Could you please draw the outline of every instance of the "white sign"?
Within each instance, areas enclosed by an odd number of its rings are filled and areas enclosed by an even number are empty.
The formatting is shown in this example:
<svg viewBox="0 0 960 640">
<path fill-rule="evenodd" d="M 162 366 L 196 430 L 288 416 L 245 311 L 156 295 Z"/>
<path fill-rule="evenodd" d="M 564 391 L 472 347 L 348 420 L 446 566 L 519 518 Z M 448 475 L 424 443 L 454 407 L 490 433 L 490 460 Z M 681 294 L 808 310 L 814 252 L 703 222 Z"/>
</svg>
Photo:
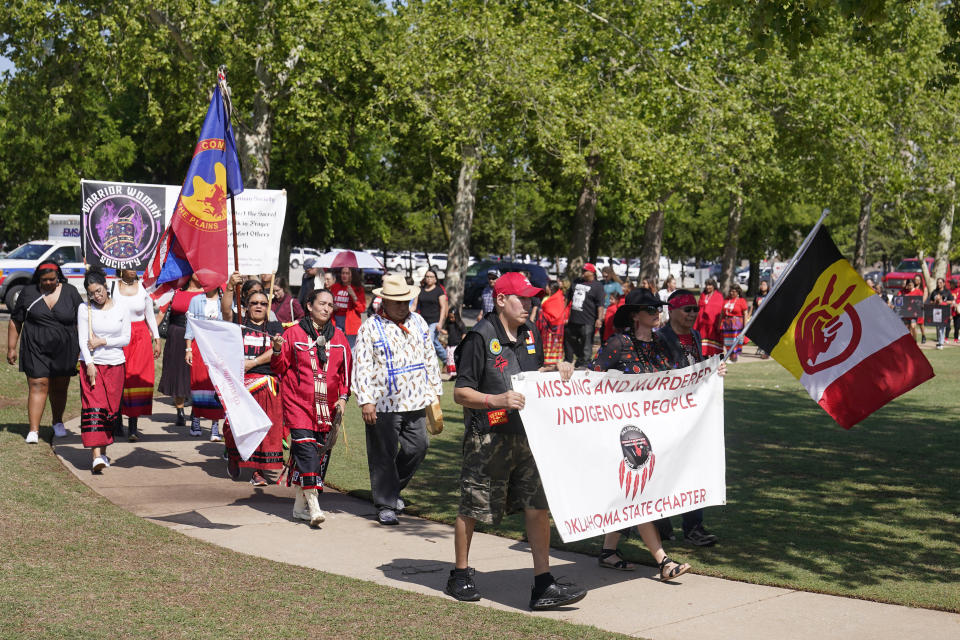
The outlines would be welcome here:
<svg viewBox="0 0 960 640">
<path fill-rule="evenodd" d="M 690 367 L 652 374 L 579 371 L 566 383 L 555 373 L 524 373 L 512 377 L 513 388 L 525 396 L 525 407 L 520 413 L 558 531 L 565 542 L 591 537 L 700 508 L 726 503 L 723 389 L 722 378 L 716 375 L 718 355 Z"/>
<path fill-rule="evenodd" d="M 286 190 L 259 190 L 249 189 L 236 196 L 235 201 L 237 217 L 238 252 L 240 260 L 240 273 L 247 275 L 269 274 L 278 271 L 280 238 L 284 223 L 287 200 Z M 233 273 L 233 236 L 232 225 L 228 225 L 228 272 Z"/>
<path fill-rule="evenodd" d="M 239 325 L 221 321 L 187 317 L 212 382 L 223 404 L 238 451 L 245 462 L 258 447 L 270 429 L 272 422 L 244 385 L 244 350 L 242 332 Z"/>
<path fill-rule="evenodd" d="M 80 229 L 81 225 L 80 215 L 51 214 L 48 218 L 48 241 L 53 242 L 61 242 L 80 243 L 81 235 Z"/>
</svg>

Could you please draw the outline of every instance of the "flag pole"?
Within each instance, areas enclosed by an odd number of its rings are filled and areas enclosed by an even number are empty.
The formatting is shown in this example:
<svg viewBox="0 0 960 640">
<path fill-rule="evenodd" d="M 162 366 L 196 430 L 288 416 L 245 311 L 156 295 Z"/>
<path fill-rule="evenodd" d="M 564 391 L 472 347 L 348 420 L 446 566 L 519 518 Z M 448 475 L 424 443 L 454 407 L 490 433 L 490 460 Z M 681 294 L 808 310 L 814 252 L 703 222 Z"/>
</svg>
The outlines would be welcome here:
<svg viewBox="0 0 960 640">
<path fill-rule="evenodd" d="M 217 72 L 217 78 L 226 111 L 226 116 L 228 124 L 232 124 L 232 100 L 229 87 L 226 78 L 226 65 L 220 65 Z M 231 191 L 230 196 L 230 207 L 233 243 L 234 270 L 239 272 L 239 257 L 235 202 L 233 193 Z M 234 315 L 234 321 L 238 324 L 242 324 L 243 320 L 243 310 L 241 302 L 241 284 L 238 283 L 235 287 L 234 296 L 237 311 Z"/>
<path fill-rule="evenodd" d="M 822 225 L 823 222 L 830 212 L 829 208 L 824 208 L 818 220 L 799 247 L 782 273 L 766 296 L 757 310 L 750 318 L 738 335 L 733 344 L 724 354 L 722 360 L 726 361 L 730 354 L 737 346 L 742 344 L 743 337 L 767 302 L 771 298 L 793 269 L 799 256 L 801 256 L 811 242 L 813 237 Z"/>
</svg>

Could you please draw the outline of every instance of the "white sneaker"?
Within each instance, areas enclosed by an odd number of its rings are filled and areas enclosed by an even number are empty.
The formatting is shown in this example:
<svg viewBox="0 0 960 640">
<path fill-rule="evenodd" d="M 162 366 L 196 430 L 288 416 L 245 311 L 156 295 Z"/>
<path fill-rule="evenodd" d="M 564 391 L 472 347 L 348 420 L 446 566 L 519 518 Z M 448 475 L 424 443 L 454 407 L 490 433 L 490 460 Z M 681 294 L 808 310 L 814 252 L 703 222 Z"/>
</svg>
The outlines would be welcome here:
<svg viewBox="0 0 960 640">
<path fill-rule="evenodd" d="M 221 433 L 220 434 L 218 423 L 214 422 L 211 427 L 210 442 L 222 442 L 223 440 Z"/>
<path fill-rule="evenodd" d="M 92 471 L 95 475 L 101 473 L 103 469 L 109 466 L 107 461 L 105 460 L 103 456 L 99 456 L 93 460 L 92 467 Z"/>
<path fill-rule="evenodd" d="M 38 444 L 38 432 L 34 431 L 30 431 L 25 438 L 25 442 L 28 444 Z"/>
<path fill-rule="evenodd" d="M 69 435 L 63 423 L 61 422 L 53 425 L 54 436 L 59 438 L 68 436 Z"/>
</svg>

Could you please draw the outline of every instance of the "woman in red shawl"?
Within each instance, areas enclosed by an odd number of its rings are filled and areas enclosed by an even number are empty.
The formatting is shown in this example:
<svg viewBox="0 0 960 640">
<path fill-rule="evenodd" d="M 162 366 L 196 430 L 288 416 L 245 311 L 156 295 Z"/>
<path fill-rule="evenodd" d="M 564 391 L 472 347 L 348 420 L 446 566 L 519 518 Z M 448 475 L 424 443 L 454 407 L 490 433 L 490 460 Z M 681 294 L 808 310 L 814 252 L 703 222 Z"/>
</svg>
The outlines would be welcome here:
<svg viewBox="0 0 960 640">
<path fill-rule="evenodd" d="M 704 290 L 701 294 L 698 303 L 700 310 L 694 328 L 700 333 L 702 341 L 702 350 L 704 358 L 723 353 L 723 341 L 720 323 L 723 311 L 724 297 L 717 289 L 716 279 L 710 278 L 704 284 Z"/>
<path fill-rule="evenodd" d="M 299 484 L 293 511 L 293 518 L 308 521 L 314 528 L 326 518 L 318 504 L 318 491 L 322 491 L 324 477 L 331 453 L 326 444 L 333 424 L 340 421 L 350 392 L 351 351 L 344 334 L 331 319 L 334 309 L 334 297 L 328 289 L 312 290 L 307 299 L 306 310 L 308 315 L 286 330 L 281 340 L 274 341 L 271 369 L 281 380 L 281 394 L 285 429 L 290 432 L 290 475 L 287 482 Z"/>
<path fill-rule="evenodd" d="M 541 311 L 537 316 L 536 324 L 541 334 L 542 340 L 545 366 L 559 362 L 563 359 L 563 337 L 564 329 L 569 313 L 569 308 L 562 289 L 557 281 L 553 281 L 548 285 L 549 296 L 544 299 L 541 305 Z"/>
<path fill-rule="evenodd" d="M 609 304 L 606 309 L 605 314 L 602 337 L 602 342 L 605 343 L 613 334 L 616 329 L 613 320 L 618 309 L 624 305 L 624 296 L 615 291 L 610 293 Z"/>
</svg>

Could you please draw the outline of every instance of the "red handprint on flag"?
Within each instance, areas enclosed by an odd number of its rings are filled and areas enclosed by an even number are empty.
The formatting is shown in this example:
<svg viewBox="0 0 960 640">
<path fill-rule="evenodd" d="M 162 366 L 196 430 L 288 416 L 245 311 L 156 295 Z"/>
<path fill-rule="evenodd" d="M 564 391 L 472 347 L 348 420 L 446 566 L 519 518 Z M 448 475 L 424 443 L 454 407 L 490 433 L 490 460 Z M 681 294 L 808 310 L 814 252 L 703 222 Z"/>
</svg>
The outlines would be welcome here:
<svg viewBox="0 0 960 640">
<path fill-rule="evenodd" d="M 855 309 L 848 301 L 856 289 L 855 284 L 848 287 L 835 301 L 831 302 L 838 277 L 834 274 L 830 279 L 821 297 L 816 298 L 802 310 L 796 325 L 794 336 L 797 355 L 802 368 L 809 375 L 836 365 L 845 360 L 854 352 L 859 343 L 861 335 L 861 321 Z M 839 338 L 847 341 L 838 355 L 816 362 L 821 355 L 836 352 L 838 347 L 832 344 Z"/>
</svg>

